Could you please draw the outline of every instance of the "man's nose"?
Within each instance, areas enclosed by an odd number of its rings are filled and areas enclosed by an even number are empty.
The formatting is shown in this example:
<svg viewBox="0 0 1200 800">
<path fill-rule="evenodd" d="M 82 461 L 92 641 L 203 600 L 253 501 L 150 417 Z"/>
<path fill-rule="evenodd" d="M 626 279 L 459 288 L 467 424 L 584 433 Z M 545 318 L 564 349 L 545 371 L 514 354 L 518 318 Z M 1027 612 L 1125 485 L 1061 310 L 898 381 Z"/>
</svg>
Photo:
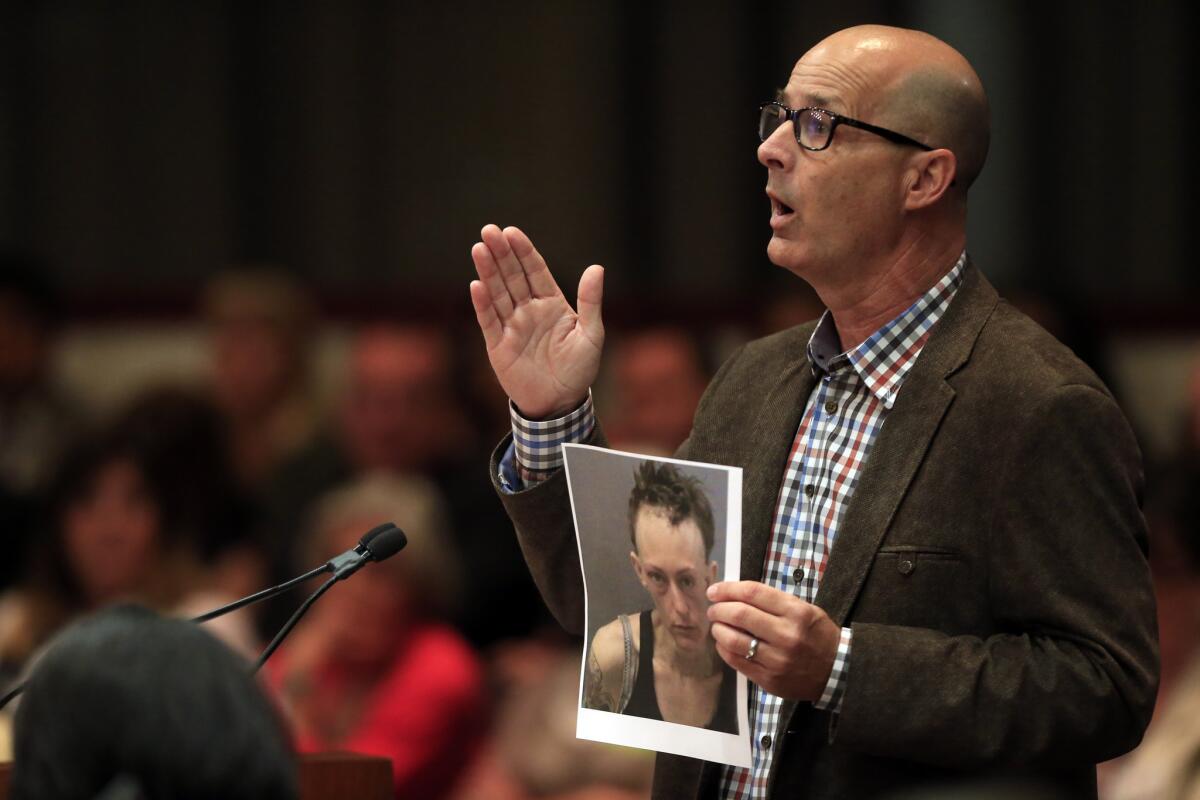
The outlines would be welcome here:
<svg viewBox="0 0 1200 800">
<path fill-rule="evenodd" d="M 786 169 L 794 162 L 796 143 L 793 133 L 794 127 L 790 121 L 786 121 L 774 130 L 765 140 L 761 142 L 757 150 L 757 158 L 762 165 L 770 169 Z"/>
</svg>

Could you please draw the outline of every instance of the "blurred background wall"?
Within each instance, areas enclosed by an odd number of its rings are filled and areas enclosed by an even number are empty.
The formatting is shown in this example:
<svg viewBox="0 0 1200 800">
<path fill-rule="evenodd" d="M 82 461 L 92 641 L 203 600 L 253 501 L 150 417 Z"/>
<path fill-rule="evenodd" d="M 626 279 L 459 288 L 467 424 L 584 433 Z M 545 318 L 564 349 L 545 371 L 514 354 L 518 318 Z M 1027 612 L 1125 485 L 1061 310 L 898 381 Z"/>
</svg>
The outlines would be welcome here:
<svg viewBox="0 0 1200 800">
<path fill-rule="evenodd" d="M 281 263 L 314 286 L 335 319 L 369 313 L 463 318 L 471 269 L 467 252 L 482 223 L 520 224 L 532 235 L 567 286 L 593 261 L 609 267 L 609 315 L 618 322 L 651 316 L 736 323 L 755 317 L 766 294 L 795 284 L 764 259 L 766 206 L 753 126 L 755 105 L 782 85 L 795 58 L 829 31 L 868 20 L 919 27 L 945 38 L 974 62 L 992 98 L 995 130 L 991 158 L 972 196 L 970 250 L 1001 289 L 1046 300 L 1073 330 L 1152 338 L 1150 354 L 1175 363 L 1192 352 L 1172 335 L 1195 327 L 1200 278 L 1186 252 L 1188 192 L 1197 168 L 1185 121 L 1196 81 L 1186 43 L 1195 29 L 1182 3 L 1010 2 L 904 0 L 709 2 L 191 2 L 54 0 L 5 4 L 0 16 L 0 239 L 46 257 L 79 320 L 175 319 L 193 311 L 196 286 L 222 265 L 253 259 Z M 1168 435 L 1154 409 L 1145 410 L 1157 445 Z"/>
</svg>

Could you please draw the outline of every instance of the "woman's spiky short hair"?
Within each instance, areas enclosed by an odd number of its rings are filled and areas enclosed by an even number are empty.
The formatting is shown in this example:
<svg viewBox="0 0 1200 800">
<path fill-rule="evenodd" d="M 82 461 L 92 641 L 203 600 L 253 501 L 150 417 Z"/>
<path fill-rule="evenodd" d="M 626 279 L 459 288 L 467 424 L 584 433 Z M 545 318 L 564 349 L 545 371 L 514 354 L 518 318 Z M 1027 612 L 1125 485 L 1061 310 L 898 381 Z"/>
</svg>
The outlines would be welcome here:
<svg viewBox="0 0 1200 800">
<path fill-rule="evenodd" d="M 645 507 L 663 510 L 672 525 L 680 525 L 684 520 L 692 519 L 698 527 L 702 537 L 706 555 L 711 553 L 714 543 L 714 520 L 711 504 L 698 478 L 682 474 L 677 467 L 671 464 L 652 461 L 645 461 L 634 470 L 634 487 L 630 494 L 628 506 L 628 518 L 631 541 L 636 551 L 635 523 L 639 511 Z"/>
</svg>

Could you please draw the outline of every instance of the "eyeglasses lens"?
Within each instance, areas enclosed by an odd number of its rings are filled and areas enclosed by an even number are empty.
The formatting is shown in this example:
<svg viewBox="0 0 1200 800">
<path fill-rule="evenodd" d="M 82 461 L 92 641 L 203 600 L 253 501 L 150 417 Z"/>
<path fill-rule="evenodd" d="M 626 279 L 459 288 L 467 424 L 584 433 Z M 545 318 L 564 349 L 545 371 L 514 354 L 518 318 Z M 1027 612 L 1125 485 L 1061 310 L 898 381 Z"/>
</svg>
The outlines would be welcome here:
<svg viewBox="0 0 1200 800">
<path fill-rule="evenodd" d="M 799 143 L 806 148 L 815 149 L 822 149 L 827 145 L 832 128 L 832 122 L 828 115 L 816 110 L 800 110 L 796 123 Z"/>
<path fill-rule="evenodd" d="M 774 132 L 786 119 L 786 111 L 778 104 L 769 103 L 762 106 L 760 111 L 759 128 L 760 141 L 764 141 L 771 136 Z"/>
</svg>

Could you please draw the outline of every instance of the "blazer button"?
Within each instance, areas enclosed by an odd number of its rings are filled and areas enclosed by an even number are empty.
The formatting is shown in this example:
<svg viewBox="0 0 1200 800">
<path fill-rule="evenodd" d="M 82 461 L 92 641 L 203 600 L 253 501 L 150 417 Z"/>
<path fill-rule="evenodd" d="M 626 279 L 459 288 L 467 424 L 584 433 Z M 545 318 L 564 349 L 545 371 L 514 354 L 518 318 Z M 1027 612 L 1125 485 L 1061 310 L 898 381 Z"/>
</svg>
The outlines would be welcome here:
<svg viewBox="0 0 1200 800">
<path fill-rule="evenodd" d="M 899 573 L 906 576 L 911 574 L 915 568 L 915 564 L 913 560 L 906 558 L 899 560 L 897 567 Z"/>
</svg>

